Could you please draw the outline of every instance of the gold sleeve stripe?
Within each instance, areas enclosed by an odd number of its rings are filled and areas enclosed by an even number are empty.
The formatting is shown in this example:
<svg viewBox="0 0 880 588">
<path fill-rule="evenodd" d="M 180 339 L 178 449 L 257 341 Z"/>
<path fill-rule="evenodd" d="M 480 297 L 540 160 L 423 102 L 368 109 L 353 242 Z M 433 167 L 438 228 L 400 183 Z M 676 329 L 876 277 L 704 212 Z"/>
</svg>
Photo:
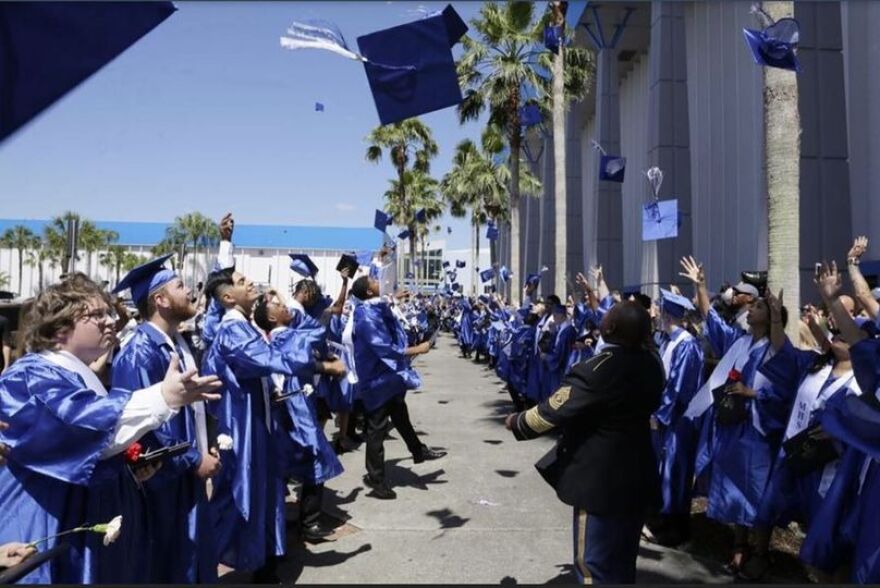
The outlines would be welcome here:
<svg viewBox="0 0 880 588">
<path fill-rule="evenodd" d="M 586 363 L 591 367 L 594 373 L 603 364 L 609 359 L 611 358 L 612 354 L 611 352 L 603 352 L 589 359 Z"/>
<path fill-rule="evenodd" d="M 555 426 L 549 422 L 540 415 L 538 411 L 538 407 L 534 407 L 525 412 L 525 421 L 527 426 L 535 432 L 539 434 L 543 433 L 552 429 Z"/>
</svg>

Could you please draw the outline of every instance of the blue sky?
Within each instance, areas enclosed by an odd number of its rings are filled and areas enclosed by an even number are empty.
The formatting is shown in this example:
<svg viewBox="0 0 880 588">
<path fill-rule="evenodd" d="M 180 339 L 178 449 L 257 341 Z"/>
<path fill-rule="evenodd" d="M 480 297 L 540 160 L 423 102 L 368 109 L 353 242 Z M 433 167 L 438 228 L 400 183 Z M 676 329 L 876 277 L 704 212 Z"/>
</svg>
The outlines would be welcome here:
<svg viewBox="0 0 880 588">
<path fill-rule="evenodd" d="M 169 222 L 179 214 L 197 210 L 216 218 L 231 210 L 240 223 L 336 226 L 369 226 L 393 171 L 386 160 L 377 165 L 364 161 L 365 137 L 379 123 L 362 65 L 334 54 L 312 50 L 291 51 L 280 48 L 278 39 L 292 20 L 321 18 L 336 23 L 354 49 L 357 36 L 422 17 L 418 9 L 441 10 L 447 2 L 179 2 L 177 12 L 130 49 L 0 146 L 0 215 L 4 218 L 46 218 L 70 208 L 92 219 Z M 448 170 L 455 143 L 465 138 L 478 138 L 481 127 L 477 122 L 460 127 L 453 107 L 421 117 L 432 129 L 441 149 L 431 171 L 438 179 Z M 447 237 L 448 247 L 466 247 L 470 244 L 466 221 L 448 218 L 440 222 L 453 227 L 453 234 Z M 467 22 L 478 13 L 481 2 L 454 2 L 455 8 Z M 315 112 L 315 101 L 325 104 L 325 112 Z"/>
</svg>

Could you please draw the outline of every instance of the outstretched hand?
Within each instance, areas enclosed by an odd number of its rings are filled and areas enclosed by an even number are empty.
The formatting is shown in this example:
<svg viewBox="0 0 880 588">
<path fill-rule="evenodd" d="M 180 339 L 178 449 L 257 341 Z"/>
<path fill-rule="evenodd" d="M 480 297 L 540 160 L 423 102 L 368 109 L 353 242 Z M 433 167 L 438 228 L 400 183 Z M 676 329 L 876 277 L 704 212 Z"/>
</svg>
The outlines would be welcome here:
<svg viewBox="0 0 880 588">
<path fill-rule="evenodd" d="M 234 220 L 231 213 L 226 213 L 220 221 L 218 226 L 221 240 L 226 241 L 230 241 L 234 230 Z"/>
<path fill-rule="evenodd" d="M 771 317 L 774 320 L 781 318 L 783 303 L 783 291 L 781 288 L 778 295 L 776 297 L 768 287 L 766 294 L 766 300 L 770 311 Z"/>
<path fill-rule="evenodd" d="M 848 259 L 853 258 L 858 259 L 866 252 L 868 245 L 868 241 L 867 237 L 863 236 L 859 236 L 854 240 L 853 244 L 848 253 L 847 256 Z"/>
<path fill-rule="evenodd" d="M 820 267 L 818 276 L 814 281 L 821 296 L 827 302 L 832 301 L 839 295 L 841 288 L 841 278 L 837 268 L 836 262 L 832 261 L 830 264 L 823 262 Z"/>
<path fill-rule="evenodd" d="M 705 275 L 703 265 L 697 262 L 693 256 L 686 256 L 681 259 L 681 265 L 684 271 L 679 273 L 679 275 L 688 279 L 696 285 L 701 285 L 705 284 Z"/>
</svg>

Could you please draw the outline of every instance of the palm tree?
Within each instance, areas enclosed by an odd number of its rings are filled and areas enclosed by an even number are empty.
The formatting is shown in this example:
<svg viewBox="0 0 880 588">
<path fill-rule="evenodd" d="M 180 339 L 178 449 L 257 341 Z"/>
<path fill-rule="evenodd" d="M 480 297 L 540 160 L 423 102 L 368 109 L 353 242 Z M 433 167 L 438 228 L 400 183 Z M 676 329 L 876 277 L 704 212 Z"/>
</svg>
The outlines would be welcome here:
<svg viewBox="0 0 880 588">
<path fill-rule="evenodd" d="M 21 296 L 23 283 L 23 267 L 25 259 L 25 253 L 40 243 L 37 236 L 33 231 L 22 225 L 16 225 L 7 229 L 0 237 L 4 247 L 17 250 L 18 256 L 18 295 Z"/>
<path fill-rule="evenodd" d="M 78 249 L 82 249 L 86 255 L 86 274 L 91 276 L 92 272 L 92 257 L 94 253 L 105 248 L 112 243 L 118 240 L 119 236 L 117 232 L 110 230 L 100 229 L 91 221 L 87 219 L 81 219 L 78 236 Z"/>
<path fill-rule="evenodd" d="M 784 302 L 790 308 L 800 308 L 799 207 L 800 123 L 798 105 L 798 85 L 796 73 L 766 66 L 763 71 L 765 175 L 767 184 L 768 206 L 768 282 L 773 289 L 785 289 Z M 775 20 L 794 16 L 794 3 L 790 1 L 763 2 L 763 9 Z M 789 321 L 787 331 L 788 337 L 795 341 L 798 334 L 798 321 Z"/>
<path fill-rule="evenodd" d="M 44 287 L 44 265 L 47 261 L 51 267 L 55 267 L 60 260 L 60 253 L 51 247 L 45 238 L 35 237 L 34 246 L 28 254 L 27 264 L 32 267 L 36 267 L 38 272 L 38 291 L 42 291 Z"/>
<path fill-rule="evenodd" d="M 431 129 L 417 118 L 375 128 L 366 139 L 369 143 L 366 153 L 366 160 L 378 164 L 386 150 L 397 174 L 396 187 L 399 191 L 395 198 L 399 207 L 398 214 L 392 214 L 390 210 L 385 211 L 393 216 L 396 224 L 405 225 L 410 234 L 410 260 L 416 260 L 416 225 L 414 216 L 418 208 L 408 201 L 405 174 L 408 170 L 428 174 L 430 170 L 430 160 L 438 154 L 438 147 L 432 136 Z"/>
<path fill-rule="evenodd" d="M 410 234 L 410 267 L 416 277 L 416 287 L 418 287 L 418 278 L 423 272 L 416 272 L 415 263 L 417 256 L 416 244 L 423 235 L 425 229 L 415 219 L 415 212 L 423 207 L 426 211 L 426 215 L 428 222 L 442 215 L 442 208 L 438 199 L 439 182 L 424 171 L 418 168 L 404 170 L 400 179 L 389 180 L 390 187 L 385 193 L 385 210 L 392 218 L 395 224 L 406 226 Z"/>
<path fill-rule="evenodd" d="M 10 283 L 10 277 L 7 273 L 3 272 L 0 272 L 0 288 L 5 288 L 9 287 Z"/>
<path fill-rule="evenodd" d="M 150 250 L 153 257 L 160 257 L 168 254 L 172 254 L 170 260 L 175 271 L 177 270 L 177 265 L 183 266 L 184 258 L 187 252 L 185 236 L 172 226 L 166 229 L 166 236 Z"/>
<path fill-rule="evenodd" d="M 69 222 L 81 223 L 82 220 L 79 214 L 71 211 L 65 211 L 62 215 L 53 217 L 50 223 L 44 229 L 44 241 L 47 242 L 52 250 L 58 252 L 59 257 L 63 259 L 63 265 L 62 272 L 66 272 L 70 270 L 68 254 L 68 248 L 67 227 Z M 79 239 L 77 239 L 76 248 L 79 249 Z"/>
<path fill-rule="evenodd" d="M 188 243 L 192 247 L 193 255 L 192 287 L 194 291 L 197 278 L 197 270 L 198 250 L 200 246 L 207 248 L 210 243 L 219 239 L 219 228 L 211 219 L 199 212 L 192 212 L 176 218 L 173 225 L 166 232 L 166 238 L 178 244 Z M 180 257 L 181 268 L 183 264 L 184 251 Z"/>
<path fill-rule="evenodd" d="M 107 247 L 106 251 L 100 254 L 99 259 L 99 263 L 107 268 L 114 273 L 115 278 L 114 283 L 114 287 L 118 284 L 122 268 L 128 254 L 128 252 L 123 245 L 114 244 Z"/>
<path fill-rule="evenodd" d="M 460 122 L 477 119 L 487 107 L 490 123 L 504 129 L 509 150 L 510 185 L 509 192 L 511 265 L 514 272 L 520 271 L 519 237 L 520 172 L 523 135 L 519 108 L 524 104 L 525 92 L 536 93 L 539 101 L 546 102 L 550 93 L 549 82 L 543 75 L 548 58 L 545 51 L 536 49 L 543 35 L 543 19 L 534 19 L 534 4 L 527 1 L 513 1 L 502 4 L 488 3 L 481 8 L 480 17 L 470 22 L 481 39 L 476 40 L 469 36 L 463 38 L 465 52 L 458 64 L 459 81 L 466 89 L 463 102 L 459 106 Z M 572 47 L 562 55 L 566 65 L 565 86 L 574 95 L 583 88 L 576 88 L 578 83 L 583 87 L 586 68 L 587 53 L 582 49 Z M 519 304 L 520 292 L 514 287 L 512 294 L 513 302 Z"/>
</svg>

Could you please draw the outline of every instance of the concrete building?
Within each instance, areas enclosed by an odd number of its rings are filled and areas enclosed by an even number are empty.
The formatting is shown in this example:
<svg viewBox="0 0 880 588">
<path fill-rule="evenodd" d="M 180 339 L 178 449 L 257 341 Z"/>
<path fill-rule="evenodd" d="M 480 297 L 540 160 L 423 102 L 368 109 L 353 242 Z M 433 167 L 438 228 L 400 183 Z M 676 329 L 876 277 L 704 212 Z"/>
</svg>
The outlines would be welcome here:
<svg viewBox="0 0 880 588">
<path fill-rule="evenodd" d="M 571 105 L 567 117 L 567 221 L 569 275 L 601 262 L 612 287 L 640 286 L 654 295 L 658 284 L 681 283 L 679 259 L 690 252 L 705 263 L 710 288 L 738 279 L 740 270 L 767 269 L 767 205 L 764 173 L 762 75 L 743 39 L 742 28 L 759 28 L 747 2 L 589 2 L 579 16 L 575 43 L 593 50 L 596 56 L 597 71 L 587 99 Z M 795 16 L 802 26 L 798 56 L 804 71 L 798 75 L 801 125 L 800 208 L 800 249 L 803 298 L 814 298 L 810 282 L 815 260 L 836 258 L 841 263 L 854 234 L 871 234 L 870 227 L 880 225 L 880 114 L 874 106 L 880 101 L 880 41 L 874 33 L 880 26 L 880 3 L 864 0 L 841 2 L 795 2 Z M 544 264 L 552 267 L 542 283 L 553 284 L 554 239 L 552 137 L 546 135 L 542 152 L 533 168 L 544 177 L 545 197 L 523 202 L 520 277 Z M 643 172 L 655 164 L 665 172 L 659 199 L 677 198 L 681 219 L 678 238 L 647 242 L 641 240 L 641 209 L 653 197 Z M 622 184 L 598 181 L 599 155 L 590 145 L 596 139 L 608 152 L 627 157 L 626 179 Z M 872 240 L 867 258 L 880 259 L 880 238 Z"/>
</svg>

